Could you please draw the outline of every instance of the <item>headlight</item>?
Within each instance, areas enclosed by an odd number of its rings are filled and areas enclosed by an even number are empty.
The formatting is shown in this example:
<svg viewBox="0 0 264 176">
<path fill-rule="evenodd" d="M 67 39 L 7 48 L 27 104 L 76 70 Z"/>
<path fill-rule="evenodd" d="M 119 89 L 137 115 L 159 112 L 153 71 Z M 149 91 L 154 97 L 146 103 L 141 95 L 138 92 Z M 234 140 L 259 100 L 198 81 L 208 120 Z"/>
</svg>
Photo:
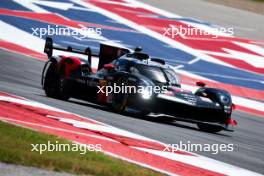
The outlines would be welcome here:
<svg viewBox="0 0 264 176">
<path fill-rule="evenodd" d="M 140 81 L 138 87 L 139 88 L 138 92 L 143 99 L 147 99 L 146 100 L 151 98 L 153 92 L 151 91 L 153 91 L 153 87 L 155 86 L 152 82 L 147 80 L 148 79 L 143 79 L 141 80 Z"/>
<path fill-rule="evenodd" d="M 145 99 L 150 99 L 151 95 L 152 97 L 152 93 L 148 88 L 144 88 L 141 93 L 142 98 Z"/>
<path fill-rule="evenodd" d="M 230 104 L 230 102 L 231 100 L 229 96 L 222 94 L 220 94 L 219 98 L 221 103 L 226 104 L 224 105 Z"/>
</svg>

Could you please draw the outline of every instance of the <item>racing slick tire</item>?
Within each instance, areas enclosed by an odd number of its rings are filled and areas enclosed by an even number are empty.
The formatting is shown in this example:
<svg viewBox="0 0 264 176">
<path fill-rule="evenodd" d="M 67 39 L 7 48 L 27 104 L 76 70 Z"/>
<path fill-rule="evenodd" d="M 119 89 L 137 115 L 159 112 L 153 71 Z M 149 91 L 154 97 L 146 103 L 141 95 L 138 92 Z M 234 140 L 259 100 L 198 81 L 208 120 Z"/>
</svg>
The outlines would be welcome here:
<svg viewBox="0 0 264 176">
<path fill-rule="evenodd" d="M 113 111 L 119 113 L 124 113 L 126 109 L 126 108 L 130 106 L 129 99 L 130 98 L 128 93 L 124 93 L 120 92 L 122 93 L 116 93 L 112 94 L 112 102 L 110 106 Z M 129 115 L 138 116 L 136 117 L 140 116 L 141 118 L 145 118 L 150 112 L 147 110 L 141 107 L 137 107 L 137 112 L 125 112 L 128 113 Z M 118 78 L 116 82 L 116 85 L 123 86 L 128 86 L 127 84 L 127 80 L 129 79 L 125 78 L 121 77 L 122 78 Z M 131 86 L 130 84 L 129 86 Z"/>
<path fill-rule="evenodd" d="M 112 102 L 110 106 L 113 111 L 119 113 L 123 113 L 125 110 L 127 106 L 128 100 L 128 94 L 124 93 L 120 92 L 122 93 L 113 93 L 112 96 Z M 123 78 L 119 78 L 116 83 L 119 86 L 124 86 L 126 84 L 126 80 Z"/>
<path fill-rule="evenodd" d="M 68 93 L 65 93 L 65 81 L 64 77 L 58 74 L 56 68 L 56 64 L 52 63 L 51 63 L 47 71 L 44 82 L 44 88 L 43 86 L 46 96 L 53 98 L 59 99 L 62 100 L 67 100 L 71 97 L 66 94 Z"/>
<path fill-rule="evenodd" d="M 206 132 L 212 133 L 216 133 L 221 131 L 224 129 L 221 127 L 216 125 L 212 125 L 203 123 L 198 123 L 197 125 L 200 130 Z"/>
</svg>

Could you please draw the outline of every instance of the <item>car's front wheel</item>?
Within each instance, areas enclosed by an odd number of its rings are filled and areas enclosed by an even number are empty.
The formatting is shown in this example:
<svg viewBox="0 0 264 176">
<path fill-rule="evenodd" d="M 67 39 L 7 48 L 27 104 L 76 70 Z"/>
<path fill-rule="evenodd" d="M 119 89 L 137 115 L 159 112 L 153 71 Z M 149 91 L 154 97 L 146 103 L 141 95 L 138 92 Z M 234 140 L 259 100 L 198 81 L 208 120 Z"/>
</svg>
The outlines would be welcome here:
<svg viewBox="0 0 264 176">
<path fill-rule="evenodd" d="M 120 93 L 122 94 L 117 94 L 113 95 L 113 99 L 112 102 L 111 107 L 115 112 L 120 113 L 124 112 L 125 108 L 126 110 L 128 99 L 127 95 Z"/>
<path fill-rule="evenodd" d="M 123 113 L 125 110 L 127 106 L 128 102 L 128 94 L 125 92 L 120 92 L 118 93 L 112 92 L 112 100 L 111 109 L 116 112 L 119 113 Z M 119 77 L 116 83 L 117 86 L 126 86 L 127 81 L 126 80 L 126 79 L 121 77 L 120 79 Z"/>
<path fill-rule="evenodd" d="M 223 129 L 221 126 L 213 125 L 202 123 L 198 123 L 197 125 L 200 130 L 205 132 L 214 133 L 222 131 Z"/>
</svg>

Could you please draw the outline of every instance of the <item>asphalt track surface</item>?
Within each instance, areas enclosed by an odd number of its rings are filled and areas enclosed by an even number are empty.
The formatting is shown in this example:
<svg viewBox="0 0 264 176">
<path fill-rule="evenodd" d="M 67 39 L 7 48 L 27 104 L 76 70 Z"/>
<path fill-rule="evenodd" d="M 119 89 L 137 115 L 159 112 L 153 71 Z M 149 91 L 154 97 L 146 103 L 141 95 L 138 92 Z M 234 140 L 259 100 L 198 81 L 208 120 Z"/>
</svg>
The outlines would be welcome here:
<svg viewBox="0 0 264 176">
<path fill-rule="evenodd" d="M 264 15 L 254 13 L 243 10 L 233 8 L 209 2 L 205 0 L 146 0 L 139 0 L 145 3 L 152 5 L 176 14 L 181 16 L 193 18 L 216 24 L 220 26 L 229 28 L 230 27 L 234 28 L 234 36 L 240 37 L 259 40 L 264 40 L 264 34 L 263 36 L 264 26 Z"/>
<path fill-rule="evenodd" d="M 181 140 L 184 144 L 189 142 L 197 144 L 234 144 L 234 152 L 220 152 L 216 155 L 206 152 L 200 154 L 221 161 L 247 169 L 264 174 L 264 141 L 263 137 L 264 127 L 264 118 L 254 116 L 240 112 L 235 112 L 233 117 L 237 120 L 239 124 L 235 132 L 222 132 L 218 134 L 212 134 L 199 131 L 195 125 L 180 122 L 170 123 L 164 123 L 151 120 L 145 120 L 135 117 L 122 115 L 110 112 L 106 109 L 89 103 L 71 99 L 68 101 L 62 101 L 46 97 L 40 83 L 41 77 L 41 72 L 44 65 L 44 62 L 35 59 L 1 50 L 0 51 L 0 91 L 3 91 L 17 95 L 55 107 L 100 121 L 116 127 L 130 131 L 169 144 L 178 144 Z"/>
</svg>

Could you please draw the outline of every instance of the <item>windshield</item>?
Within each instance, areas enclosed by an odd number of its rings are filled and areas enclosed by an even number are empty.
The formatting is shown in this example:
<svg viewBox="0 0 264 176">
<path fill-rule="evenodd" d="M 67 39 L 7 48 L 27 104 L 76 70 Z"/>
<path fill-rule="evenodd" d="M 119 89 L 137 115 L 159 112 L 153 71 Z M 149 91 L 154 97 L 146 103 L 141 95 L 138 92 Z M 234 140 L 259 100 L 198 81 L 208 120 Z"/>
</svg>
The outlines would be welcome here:
<svg viewBox="0 0 264 176">
<path fill-rule="evenodd" d="M 160 83 L 169 84 L 176 86 L 178 86 L 180 85 L 179 80 L 176 74 L 173 69 L 167 68 L 163 68 L 152 66 L 150 66 L 138 64 L 139 65 L 135 65 L 136 70 L 142 75 L 146 76 L 147 77 L 153 81 Z"/>
</svg>

